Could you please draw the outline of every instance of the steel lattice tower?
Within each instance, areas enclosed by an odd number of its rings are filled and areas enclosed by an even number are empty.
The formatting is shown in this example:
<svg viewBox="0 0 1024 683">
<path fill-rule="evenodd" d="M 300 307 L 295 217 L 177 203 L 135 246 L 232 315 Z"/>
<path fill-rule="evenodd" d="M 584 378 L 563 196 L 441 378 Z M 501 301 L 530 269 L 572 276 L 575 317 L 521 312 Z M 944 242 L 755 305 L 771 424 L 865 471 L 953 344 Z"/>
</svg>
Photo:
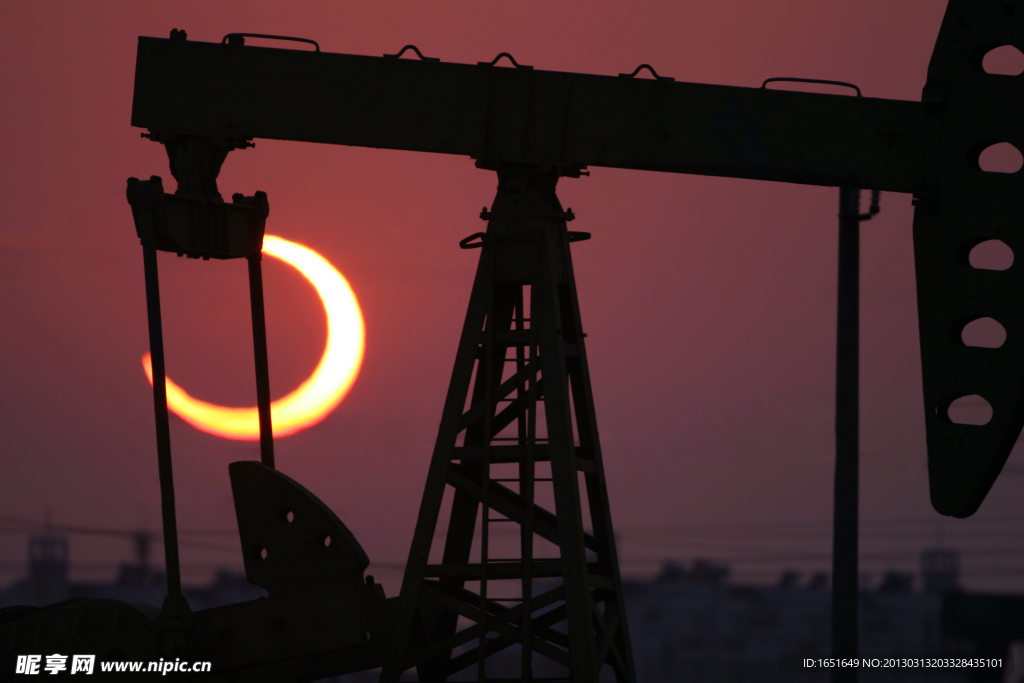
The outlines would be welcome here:
<svg viewBox="0 0 1024 683">
<path fill-rule="evenodd" d="M 607 665 L 617 681 L 635 681 L 634 672 L 569 243 L 590 236 L 565 229 L 572 212 L 564 212 L 554 191 L 560 173 L 523 165 L 496 165 L 500 186 L 491 211 L 481 212 L 489 228 L 461 242 L 464 248 L 481 247 L 480 259 L 402 587 L 391 652 L 381 679 L 395 682 L 404 670 L 416 666 L 422 681 L 444 680 L 456 672 L 476 665 L 479 680 L 497 680 L 487 658 L 515 644 L 521 649 L 521 681 L 539 680 L 532 668 L 544 658 L 560 666 L 562 680 L 597 681 L 600 670 Z M 431 544 L 444 533 L 443 551 L 431 560 Z M 518 544 L 512 542 L 495 528 L 517 530 Z"/>
</svg>

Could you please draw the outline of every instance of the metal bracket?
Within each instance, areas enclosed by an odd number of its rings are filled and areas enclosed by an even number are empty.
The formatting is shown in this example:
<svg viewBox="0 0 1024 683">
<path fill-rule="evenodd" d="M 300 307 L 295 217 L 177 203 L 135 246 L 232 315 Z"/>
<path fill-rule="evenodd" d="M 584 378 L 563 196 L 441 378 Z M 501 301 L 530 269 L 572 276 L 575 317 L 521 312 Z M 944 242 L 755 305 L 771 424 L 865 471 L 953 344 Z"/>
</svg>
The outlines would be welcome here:
<svg viewBox="0 0 1024 683">
<path fill-rule="evenodd" d="M 533 69 L 533 66 L 523 65 L 516 62 L 512 55 L 506 52 L 501 52 L 490 62 L 483 62 L 483 61 L 476 63 L 480 66 L 495 66 L 502 57 L 507 57 L 514 67 L 518 69 Z"/>
<path fill-rule="evenodd" d="M 880 190 L 872 190 L 871 201 L 870 207 L 868 213 L 860 214 L 858 216 L 858 220 L 862 222 L 870 220 L 880 212 L 880 203 L 879 205 L 880 194 Z"/>
<path fill-rule="evenodd" d="M 640 65 L 630 74 L 620 73 L 618 77 L 629 78 L 633 78 L 643 69 L 647 69 L 657 81 L 674 82 L 675 78 L 664 76 L 659 76 L 654 69 L 648 64 L 645 63 Z"/>
<path fill-rule="evenodd" d="M 480 213 L 480 219 L 488 221 L 495 219 L 539 218 L 552 218 L 561 219 L 567 221 L 572 221 L 576 218 L 570 206 L 565 212 L 556 211 L 508 212 L 492 213 L 485 206 Z"/>
<path fill-rule="evenodd" d="M 482 247 L 486 238 L 486 233 L 481 232 L 477 232 L 459 241 L 459 245 L 461 249 L 473 249 Z"/>
<path fill-rule="evenodd" d="M 440 58 L 424 56 L 418 48 L 414 45 L 410 44 L 405 46 L 396 54 L 385 54 L 384 57 L 397 59 L 401 57 L 407 50 L 412 49 L 420 59 L 421 61 L 430 62 L 440 62 Z"/>
</svg>

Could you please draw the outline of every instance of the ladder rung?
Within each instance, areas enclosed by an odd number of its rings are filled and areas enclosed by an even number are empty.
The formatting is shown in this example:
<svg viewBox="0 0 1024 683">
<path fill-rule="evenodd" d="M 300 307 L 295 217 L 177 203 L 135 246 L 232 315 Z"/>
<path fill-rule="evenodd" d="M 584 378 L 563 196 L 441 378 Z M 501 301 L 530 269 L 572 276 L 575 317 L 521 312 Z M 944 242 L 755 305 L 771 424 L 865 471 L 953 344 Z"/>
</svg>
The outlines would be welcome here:
<svg viewBox="0 0 1024 683">
<path fill-rule="evenodd" d="M 471 564 L 427 565 L 424 572 L 424 578 L 454 578 L 470 581 L 482 580 L 485 568 L 478 563 Z M 486 572 L 488 581 L 492 581 L 508 579 L 520 579 L 525 575 L 526 569 L 521 559 L 504 562 L 490 562 Z M 534 579 L 563 577 L 564 573 L 562 559 L 542 558 L 534 558 L 530 565 L 530 573 Z M 598 563 L 588 563 L 588 569 L 593 575 L 602 570 Z"/>
<path fill-rule="evenodd" d="M 491 339 L 494 346 L 509 348 L 525 346 L 535 345 L 537 340 L 535 333 L 537 331 L 532 328 L 520 328 L 522 329 L 502 330 L 496 330 L 491 333 Z M 486 344 L 486 341 L 482 341 L 481 344 Z"/>
<path fill-rule="evenodd" d="M 493 437 L 490 441 L 520 441 L 520 437 Z M 535 444 L 548 444 L 548 438 L 536 438 L 533 440 Z M 527 444 L 523 444 L 524 446 Z"/>
<path fill-rule="evenodd" d="M 526 444 L 512 444 L 504 445 L 494 444 L 489 447 L 489 459 L 492 464 L 517 463 L 524 462 L 526 458 L 526 449 L 530 447 Z M 461 446 L 454 449 L 453 458 L 463 460 L 478 460 L 483 458 L 483 446 Z M 532 445 L 534 462 L 545 462 L 549 460 L 549 447 L 547 443 Z"/>
</svg>

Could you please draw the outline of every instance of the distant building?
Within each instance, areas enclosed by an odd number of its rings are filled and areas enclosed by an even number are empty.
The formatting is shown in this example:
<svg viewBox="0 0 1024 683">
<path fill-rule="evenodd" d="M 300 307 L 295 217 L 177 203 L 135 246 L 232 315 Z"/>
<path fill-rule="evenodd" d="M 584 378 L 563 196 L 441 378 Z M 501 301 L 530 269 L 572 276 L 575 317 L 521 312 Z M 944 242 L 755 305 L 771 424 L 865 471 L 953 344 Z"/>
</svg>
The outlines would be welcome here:
<svg viewBox="0 0 1024 683">
<path fill-rule="evenodd" d="M 818 572 L 805 579 L 797 571 L 784 571 L 775 586 L 746 586 L 730 583 L 728 566 L 700 559 L 686 565 L 666 561 L 657 578 L 646 582 L 625 582 L 623 587 L 637 680 L 643 683 L 828 683 L 830 672 L 797 669 L 799 656 L 827 656 L 830 651 L 831 597 L 828 574 Z M 954 551 L 941 551 L 943 559 L 936 567 L 935 550 L 923 558 L 922 570 L 944 571 L 940 580 L 931 575 L 923 580 L 926 592 L 914 592 L 914 574 L 888 571 L 875 588 L 861 592 L 859 615 L 860 652 L 873 655 L 964 654 L 971 652 L 971 644 L 944 638 L 941 618 L 943 590 L 957 588 L 957 559 Z M 877 671 L 859 676 L 866 683 L 968 683 L 971 673 L 962 671 Z M 512 646 L 488 660 L 487 676 L 515 679 L 520 675 L 520 647 Z M 535 678 L 565 676 L 565 671 L 535 654 Z M 376 672 L 362 672 L 330 680 L 340 683 L 373 683 Z M 454 681 L 476 680 L 475 669 L 450 678 Z"/>
<path fill-rule="evenodd" d="M 923 586 L 923 590 L 928 593 L 938 594 L 958 589 L 959 561 L 959 556 L 956 551 L 948 549 L 930 549 L 923 552 L 921 558 L 921 570 Z"/>
<path fill-rule="evenodd" d="M 647 683 L 766 683 L 796 681 L 829 681 L 829 672 L 810 672 L 798 668 L 798 658 L 827 655 L 830 651 L 831 596 L 826 575 L 819 574 L 802 584 L 796 572 L 785 571 L 775 587 L 743 586 L 727 583 L 728 568 L 705 561 L 695 561 L 689 568 L 667 562 L 658 578 L 650 582 L 624 584 L 628 621 L 638 680 Z M 912 575 L 895 572 L 887 573 L 876 590 L 861 592 L 859 607 L 859 648 L 863 655 L 969 653 L 969 645 L 944 639 L 941 624 L 942 596 L 938 586 L 956 588 L 956 554 L 943 556 L 941 582 L 932 577 L 924 581 L 931 592 L 914 593 Z M 904 670 L 897 673 L 873 672 L 861 680 L 910 682 L 917 681 L 952 682 L 970 680 L 961 672 L 913 672 Z"/>
<path fill-rule="evenodd" d="M 830 648 L 830 594 L 827 574 L 814 574 L 805 582 L 797 571 L 784 571 L 775 586 L 746 586 L 729 583 L 729 567 L 699 559 L 688 566 L 666 562 L 657 578 L 648 582 L 624 582 L 623 589 L 638 681 L 645 683 L 770 683 L 796 681 L 829 681 L 829 672 L 799 670 L 798 658 L 828 655 Z M 859 649 L 864 655 L 970 654 L 971 644 L 944 638 L 941 616 L 943 593 L 957 589 L 959 564 L 955 550 L 929 550 L 922 553 L 922 592 L 915 592 L 913 574 L 887 572 L 874 590 L 862 590 L 859 606 Z M 29 538 L 29 576 L 0 591 L 0 608 L 18 605 L 43 606 L 74 598 L 109 598 L 148 606 L 154 617 L 166 594 L 166 575 L 149 565 L 149 536 L 141 532 L 135 539 L 135 561 L 122 564 L 113 583 L 71 582 L 68 577 L 69 553 L 67 539 L 50 534 Z M 183 588 L 191 608 L 197 610 L 256 599 L 267 594 L 238 574 L 221 570 L 208 585 Z M 890 674 L 877 671 L 861 678 L 864 682 L 957 683 L 969 681 L 968 671 L 901 671 Z M 488 676 L 518 675 L 519 647 L 511 647 L 489 661 Z M 557 665 L 535 656 L 535 677 L 565 675 Z M 359 672 L 329 679 L 341 683 L 373 683 L 378 672 Z M 476 678 L 474 670 L 452 680 Z"/>
<path fill-rule="evenodd" d="M 149 535 L 141 531 L 135 538 L 136 561 L 121 563 L 116 581 L 109 583 L 87 582 L 72 582 L 69 578 L 69 546 L 66 538 L 54 535 L 32 536 L 28 542 L 29 564 L 29 576 L 0 590 L 0 609 L 13 606 L 27 606 L 40 607 L 75 598 L 107 598 L 160 608 L 166 595 L 166 574 L 148 564 Z M 192 609 L 199 610 L 255 599 L 266 595 L 266 591 L 247 582 L 244 576 L 223 570 L 216 573 L 212 582 L 203 586 L 184 586 L 183 591 Z"/>
</svg>

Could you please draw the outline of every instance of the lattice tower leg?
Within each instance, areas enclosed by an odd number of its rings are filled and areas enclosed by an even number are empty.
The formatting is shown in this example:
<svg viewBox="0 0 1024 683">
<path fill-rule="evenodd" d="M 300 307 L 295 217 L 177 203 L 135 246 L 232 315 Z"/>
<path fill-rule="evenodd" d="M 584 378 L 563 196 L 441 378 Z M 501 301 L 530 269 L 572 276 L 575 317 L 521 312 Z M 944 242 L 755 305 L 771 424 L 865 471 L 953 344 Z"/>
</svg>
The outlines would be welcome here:
<svg viewBox="0 0 1024 683">
<path fill-rule="evenodd" d="M 475 666 L 478 680 L 508 680 L 509 655 L 499 667 L 494 657 L 513 645 L 521 649 L 515 681 L 549 680 L 554 669 L 561 680 L 596 683 L 599 678 L 631 683 L 635 678 L 570 251 L 566 217 L 554 191 L 559 175 L 531 167 L 505 165 L 498 168 L 499 187 L 482 243 L 480 259 L 396 611 L 392 640 L 381 681 L 396 683 L 403 672 L 416 666 L 421 681 L 443 681 L 456 672 Z M 434 537 L 443 531 L 445 544 L 430 556 Z M 496 530 L 514 530 L 513 538 Z"/>
</svg>

